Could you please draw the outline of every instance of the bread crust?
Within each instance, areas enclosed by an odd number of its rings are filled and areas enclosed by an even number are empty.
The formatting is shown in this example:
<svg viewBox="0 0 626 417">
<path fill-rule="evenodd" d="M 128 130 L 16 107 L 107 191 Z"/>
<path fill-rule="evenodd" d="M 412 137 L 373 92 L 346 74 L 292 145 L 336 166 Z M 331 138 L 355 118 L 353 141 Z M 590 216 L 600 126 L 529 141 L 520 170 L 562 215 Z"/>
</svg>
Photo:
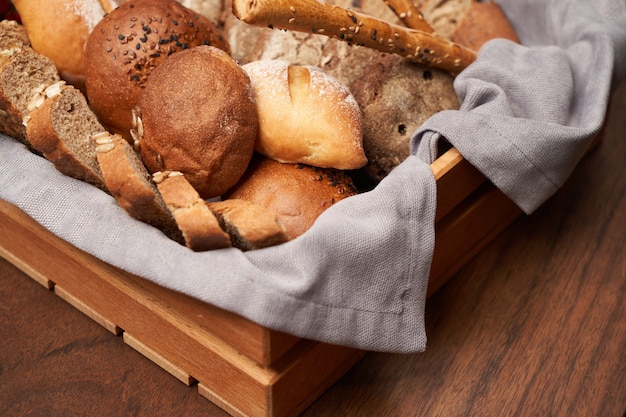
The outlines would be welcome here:
<svg viewBox="0 0 626 417">
<path fill-rule="evenodd" d="M 182 172 L 201 196 L 206 199 L 219 196 L 235 184 L 244 173 L 252 156 L 258 128 L 258 118 L 249 78 L 243 69 L 224 51 L 210 46 L 199 46 L 175 54 L 154 70 L 138 102 L 139 118 L 143 135 L 140 141 L 141 157 L 149 172 L 168 170 Z"/>
<path fill-rule="evenodd" d="M 367 162 L 363 147 L 362 115 L 359 106 L 347 87 L 331 75 L 314 66 L 290 64 L 282 60 L 260 60 L 243 65 L 251 80 L 259 116 L 259 133 L 256 143 L 256 150 L 267 157 L 286 163 L 303 163 L 319 167 L 349 170 L 363 167 Z"/>
<path fill-rule="evenodd" d="M 221 201 L 210 201 L 206 203 L 209 208 L 216 216 L 222 228 L 230 235 L 233 246 L 245 251 L 259 249 L 276 245 L 285 242 L 289 239 L 287 233 L 286 228 L 275 213 L 259 205 L 240 199 L 229 199 Z"/>
<path fill-rule="evenodd" d="M 195 251 L 205 251 L 223 248 L 232 247 L 229 235 L 222 230 L 217 219 L 181 172 L 166 171 L 155 173 L 153 178 L 165 202 L 176 221 L 178 226 L 184 237 L 186 246 Z"/>
<path fill-rule="evenodd" d="M 357 193 L 357 190 L 352 181 L 343 171 L 313 167 L 308 165 L 282 163 L 259 155 L 252 161 L 248 170 L 240 182 L 223 197 L 227 199 L 242 199 L 257 204 L 274 212 L 285 226 L 289 239 L 294 239 L 309 229 L 320 214 L 335 203 Z"/>
<path fill-rule="evenodd" d="M 152 179 L 138 156 L 127 141 L 119 135 L 105 132 L 92 137 L 95 143 L 97 160 L 103 175 L 106 187 L 122 208 L 132 217 L 155 227 L 162 231 L 168 237 L 182 244 L 184 243 L 183 236 Z"/>
<path fill-rule="evenodd" d="M 61 85 L 57 94 L 49 93 L 41 105 L 31 111 L 27 129 L 28 139 L 34 148 L 43 154 L 45 158 L 52 162 L 57 169 L 64 174 L 87 182 L 107 192 L 100 168 L 97 162 L 95 147 L 91 139 L 92 135 L 99 133 L 105 130 L 89 107 L 85 97 L 78 89 L 71 85 Z M 48 88 L 53 89 L 56 84 Z"/>
<path fill-rule="evenodd" d="M 173 0 L 132 0 L 123 4 L 103 18 L 94 29 L 88 39 L 85 60 L 86 89 L 91 105 L 103 124 L 112 132 L 121 134 L 130 141 L 131 114 L 152 70 L 173 54 L 200 45 L 210 45 L 228 51 L 229 49 L 215 25 L 207 18 L 185 7 Z"/>
</svg>

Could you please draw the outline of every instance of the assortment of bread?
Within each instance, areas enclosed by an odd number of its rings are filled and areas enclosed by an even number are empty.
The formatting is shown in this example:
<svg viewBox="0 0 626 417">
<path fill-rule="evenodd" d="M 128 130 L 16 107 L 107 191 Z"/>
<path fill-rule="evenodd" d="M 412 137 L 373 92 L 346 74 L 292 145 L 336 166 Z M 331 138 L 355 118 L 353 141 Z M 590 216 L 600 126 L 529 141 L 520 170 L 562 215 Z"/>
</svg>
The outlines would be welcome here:
<svg viewBox="0 0 626 417">
<path fill-rule="evenodd" d="M 326 3 L 309 0 L 45 0 L 13 0 L 24 24 L 0 22 L 0 131 L 20 139 L 29 148 L 50 160 L 59 171 L 90 183 L 111 194 L 130 216 L 157 228 L 172 239 L 196 251 L 233 247 L 243 250 L 257 250 L 296 238 L 310 228 L 321 213 L 337 202 L 357 193 L 356 178 L 366 178 L 365 186 L 375 185 L 407 156 L 409 136 L 430 114 L 459 106 L 453 87 L 454 75 L 472 62 L 480 45 L 493 37 L 518 38 L 496 3 L 471 0 L 426 0 L 416 3 L 404 0 L 336 0 Z M 485 16 L 498 24 L 475 23 Z"/>
</svg>

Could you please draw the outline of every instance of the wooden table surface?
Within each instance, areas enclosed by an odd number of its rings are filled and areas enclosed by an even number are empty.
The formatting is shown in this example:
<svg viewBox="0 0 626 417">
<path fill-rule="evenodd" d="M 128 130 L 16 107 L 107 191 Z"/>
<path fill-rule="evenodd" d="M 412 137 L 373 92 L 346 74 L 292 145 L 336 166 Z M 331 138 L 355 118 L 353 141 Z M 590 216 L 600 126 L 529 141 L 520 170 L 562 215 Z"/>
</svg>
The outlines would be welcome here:
<svg viewBox="0 0 626 417">
<path fill-rule="evenodd" d="M 304 416 L 512 416 L 623 417 L 626 409 L 626 83 L 622 83 L 613 104 L 604 142 L 582 162 L 566 185 L 534 215 L 521 217 L 427 302 L 427 352 L 407 355 L 370 353 L 305 411 Z M 226 416 L 223 411 L 128 346 L 121 340 L 0 258 L 0 416 Z"/>
</svg>

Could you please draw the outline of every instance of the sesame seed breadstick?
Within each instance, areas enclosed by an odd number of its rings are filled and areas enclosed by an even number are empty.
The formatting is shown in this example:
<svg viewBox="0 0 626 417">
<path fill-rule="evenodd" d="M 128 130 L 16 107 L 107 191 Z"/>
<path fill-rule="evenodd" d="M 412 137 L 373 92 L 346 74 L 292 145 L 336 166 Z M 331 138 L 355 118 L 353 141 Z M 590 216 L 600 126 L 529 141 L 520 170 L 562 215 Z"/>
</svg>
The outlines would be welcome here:
<svg viewBox="0 0 626 417">
<path fill-rule="evenodd" d="M 429 33 L 433 33 L 434 31 L 430 24 L 425 20 L 423 15 L 419 9 L 415 7 L 414 3 L 410 0 L 384 0 L 384 2 L 398 17 L 404 24 L 408 28 L 419 30 Z"/>
<path fill-rule="evenodd" d="M 454 74 L 458 73 L 475 60 L 476 55 L 474 51 L 443 39 L 433 34 L 388 23 L 382 20 L 333 5 L 320 3 L 316 0 L 233 0 L 233 14 L 247 24 L 304 32 L 311 32 L 341 39 L 352 44 L 369 47 L 383 52 L 394 53 L 413 61 L 441 69 Z"/>
<path fill-rule="evenodd" d="M 113 10 L 118 6 L 117 2 L 112 0 L 98 0 L 101 6 L 105 13 L 109 13 Z"/>
</svg>

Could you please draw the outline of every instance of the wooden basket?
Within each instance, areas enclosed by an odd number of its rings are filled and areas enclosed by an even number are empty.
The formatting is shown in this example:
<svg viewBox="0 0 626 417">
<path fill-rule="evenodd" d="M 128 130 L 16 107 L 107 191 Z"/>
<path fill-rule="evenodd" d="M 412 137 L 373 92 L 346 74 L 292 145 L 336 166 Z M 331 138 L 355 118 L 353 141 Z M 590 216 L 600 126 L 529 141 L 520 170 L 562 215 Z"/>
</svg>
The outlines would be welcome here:
<svg viewBox="0 0 626 417">
<path fill-rule="evenodd" d="M 162 287 L 103 262 L 60 239 L 13 205 L 0 200 L 0 254 L 31 277 L 106 328 L 189 386 L 196 385 L 201 394 L 233 416 L 256 416 L 281 417 L 297 415 L 365 355 L 364 351 L 307 340 L 265 328 L 239 316 Z M 438 187 L 435 248 L 428 293 L 433 293 L 522 212 L 453 148 L 446 152 L 432 164 Z"/>
</svg>

